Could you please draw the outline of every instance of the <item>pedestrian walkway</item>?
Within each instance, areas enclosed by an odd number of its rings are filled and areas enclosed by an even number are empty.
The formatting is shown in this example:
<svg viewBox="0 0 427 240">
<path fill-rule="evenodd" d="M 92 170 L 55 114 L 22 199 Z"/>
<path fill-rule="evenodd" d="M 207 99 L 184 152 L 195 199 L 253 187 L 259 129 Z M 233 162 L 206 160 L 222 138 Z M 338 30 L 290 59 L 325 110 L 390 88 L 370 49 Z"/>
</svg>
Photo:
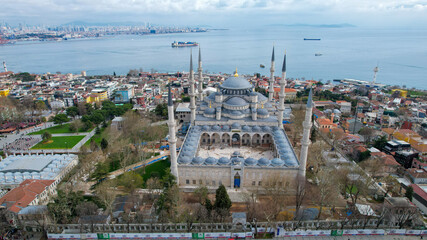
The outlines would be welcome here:
<svg viewBox="0 0 427 240">
<path fill-rule="evenodd" d="M 421 237 L 417 236 L 402 236 L 392 235 L 374 236 L 370 235 L 372 236 L 323 236 L 297 237 L 291 237 L 275 238 L 273 239 L 288 240 L 412 240 L 421 239 Z"/>
</svg>

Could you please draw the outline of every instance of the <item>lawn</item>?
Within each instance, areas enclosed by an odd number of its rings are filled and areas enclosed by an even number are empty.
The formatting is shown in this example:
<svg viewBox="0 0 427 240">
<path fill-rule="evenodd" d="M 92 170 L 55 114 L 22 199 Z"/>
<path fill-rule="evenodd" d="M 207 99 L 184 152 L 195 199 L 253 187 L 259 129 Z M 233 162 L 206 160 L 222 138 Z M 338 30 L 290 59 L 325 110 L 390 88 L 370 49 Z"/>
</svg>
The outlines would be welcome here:
<svg viewBox="0 0 427 240">
<path fill-rule="evenodd" d="M 85 146 L 90 147 L 90 143 L 93 139 L 95 143 L 99 146 L 100 146 L 100 141 L 101 143 L 102 138 L 101 134 L 97 134 L 93 135 L 89 140 L 88 139 L 84 145 Z"/>
<path fill-rule="evenodd" d="M 145 184 L 147 180 L 152 177 L 156 177 L 160 179 L 162 179 L 166 172 L 166 169 L 170 167 L 170 161 L 168 160 L 162 160 L 145 167 L 145 168 L 137 170 L 135 171 L 143 177 L 144 182 Z"/>
<path fill-rule="evenodd" d="M 30 149 L 70 149 L 73 147 L 85 137 L 86 136 L 63 136 L 61 137 L 52 137 L 52 142 L 48 143 L 44 143 L 40 142 Z"/>
<path fill-rule="evenodd" d="M 27 135 L 40 135 L 44 133 L 46 131 L 50 132 L 52 134 L 70 133 L 75 133 L 71 131 L 70 131 L 69 127 L 69 123 L 66 123 L 66 124 L 54 126 L 49 128 L 40 130 L 35 132 L 30 133 Z M 94 128 L 92 128 L 87 131 L 80 129 L 79 132 L 89 132 Z"/>
</svg>

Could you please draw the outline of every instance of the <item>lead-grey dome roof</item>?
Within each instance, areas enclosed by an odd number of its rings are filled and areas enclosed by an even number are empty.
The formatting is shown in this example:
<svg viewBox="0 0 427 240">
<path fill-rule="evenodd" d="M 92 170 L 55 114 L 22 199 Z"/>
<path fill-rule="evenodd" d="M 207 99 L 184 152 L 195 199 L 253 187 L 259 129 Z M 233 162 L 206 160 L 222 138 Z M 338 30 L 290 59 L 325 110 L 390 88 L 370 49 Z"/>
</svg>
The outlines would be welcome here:
<svg viewBox="0 0 427 240">
<path fill-rule="evenodd" d="M 207 114 L 215 114 L 215 108 L 209 108 L 205 109 L 204 113 Z"/>
<path fill-rule="evenodd" d="M 234 106 L 246 106 L 248 104 L 247 101 L 240 97 L 232 97 L 226 101 L 226 104 Z"/>
<path fill-rule="evenodd" d="M 230 77 L 223 82 L 221 86 L 222 88 L 231 89 L 246 89 L 251 88 L 253 87 L 251 83 L 248 82 L 245 78 L 241 77 L 236 77 L 232 76 L 234 77 Z"/>
</svg>

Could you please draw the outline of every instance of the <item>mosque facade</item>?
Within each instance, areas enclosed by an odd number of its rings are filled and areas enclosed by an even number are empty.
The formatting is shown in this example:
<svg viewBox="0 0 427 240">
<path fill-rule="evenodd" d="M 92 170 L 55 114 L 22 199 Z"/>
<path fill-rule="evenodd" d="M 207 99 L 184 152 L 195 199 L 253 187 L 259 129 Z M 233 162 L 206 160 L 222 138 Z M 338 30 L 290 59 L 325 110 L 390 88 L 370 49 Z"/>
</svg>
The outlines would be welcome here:
<svg viewBox="0 0 427 240">
<path fill-rule="evenodd" d="M 283 128 L 283 118 L 286 78 L 286 54 L 284 58 L 280 83 L 279 103 L 274 102 L 272 96 L 273 92 L 269 91 L 269 98 L 255 91 L 253 85 L 246 79 L 236 73 L 217 87 L 217 91 L 206 97 L 200 94 L 202 83 L 201 53 L 199 48 L 198 89 L 199 94 L 194 93 L 195 85 L 192 58 L 190 56 L 190 93 L 191 125 L 178 154 L 171 155 L 171 172 L 176 176 L 179 187 L 191 190 L 203 185 L 209 188 L 216 188 L 221 184 L 228 188 L 257 189 L 273 183 L 285 187 L 290 187 L 295 184 L 299 176 L 305 175 L 306 156 L 300 156 L 301 162 L 296 155 Z M 170 151 L 174 154 L 176 148 L 175 125 L 174 115 L 169 113 L 169 133 L 172 140 L 170 144 Z M 274 79 L 274 49 L 272 50 L 270 86 L 273 89 Z M 304 126 L 304 135 L 311 127 L 311 117 Z M 169 93 L 169 111 L 173 111 L 173 103 Z M 305 139 L 308 143 L 302 144 L 303 148 L 309 145 L 308 135 Z M 308 101 L 311 102 L 311 93 Z M 307 150 L 301 149 L 306 154 Z"/>
</svg>

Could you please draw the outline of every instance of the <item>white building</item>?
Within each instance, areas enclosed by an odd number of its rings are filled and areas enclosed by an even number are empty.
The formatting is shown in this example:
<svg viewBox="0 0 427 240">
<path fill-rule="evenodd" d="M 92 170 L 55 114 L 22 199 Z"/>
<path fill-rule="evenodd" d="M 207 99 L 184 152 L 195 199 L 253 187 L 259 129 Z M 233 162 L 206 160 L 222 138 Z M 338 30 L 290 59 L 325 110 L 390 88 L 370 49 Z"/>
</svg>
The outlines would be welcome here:
<svg viewBox="0 0 427 240">
<path fill-rule="evenodd" d="M 11 189 L 17 186 L 26 179 L 55 180 L 55 185 L 60 182 L 65 175 L 78 163 L 78 159 L 77 155 L 71 154 L 65 154 L 61 155 L 59 154 L 49 155 L 42 154 L 38 155 L 11 155 L 7 157 L 0 162 L 0 189 Z"/>
<path fill-rule="evenodd" d="M 55 100 L 50 102 L 50 107 L 51 105 L 52 110 L 56 110 L 64 108 L 65 106 L 64 102 L 61 100 Z"/>
</svg>

